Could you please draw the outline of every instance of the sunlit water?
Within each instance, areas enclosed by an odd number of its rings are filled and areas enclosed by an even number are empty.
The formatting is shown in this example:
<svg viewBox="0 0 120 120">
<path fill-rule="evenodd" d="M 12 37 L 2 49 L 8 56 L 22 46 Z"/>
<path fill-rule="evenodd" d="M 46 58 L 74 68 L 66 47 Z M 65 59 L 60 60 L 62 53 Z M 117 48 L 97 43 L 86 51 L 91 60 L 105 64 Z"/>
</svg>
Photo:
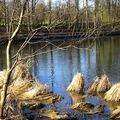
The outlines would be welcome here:
<svg viewBox="0 0 120 120">
<path fill-rule="evenodd" d="M 78 113 L 74 113 L 73 111 L 69 109 L 73 102 L 72 98 L 70 96 L 66 91 L 66 89 L 72 80 L 73 76 L 78 72 L 82 72 L 84 76 L 85 82 L 85 89 L 87 89 L 94 79 L 95 76 L 99 76 L 104 73 L 108 75 L 110 79 L 110 80 L 113 84 L 119 82 L 120 78 L 120 48 L 120 37 L 108 37 L 104 38 L 101 38 L 93 42 L 92 41 L 92 45 L 89 50 L 87 47 L 91 45 L 91 42 L 87 42 L 86 44 L 80 46 L 76 46 L 80 48 L 70 47 L 65 50 L 53 50 L 57 47 L 50 45 L 41 50 L 38 51 L 41 52 L 39 53 L 49 51 L 46 53 L 44 53 L 34 57 L 31 59 L 32 63 L 31 70 L 32 74 L 39 79 L 41 83 L 48 85 L 51 91 L 55 94 L 57 94 L 62 96 L 65 98 L 59 103 L 55 104 L 55 106 L 61 110 L 70 110 L 74 117 L 75 114 L 76 115 L 80 118 L 78 119 L 89 120 L 109 120 L 109 119 L 101 115 L 87 115 Z M 21 54 L 28 55 L 30 55 L 37 50 L 43 47 L 40 43 L 35 45 L 28 45 L 25 49 Z M 5 46 L 1 44 L 0 49 L 0 70 L 4 69 L 5 67 Z M 103 104 L 101 100 L 96 98 L 88 98 L 85 100 L 91 102 L 95 105 Z M 17 50 L 20 45 L 16 43 L 12 46 L 12 50 L 11 54 L 14 54 Z M 108 111 L 110 110 L 106 109 L 106 113 L 110 112 Z"/>
</svg>

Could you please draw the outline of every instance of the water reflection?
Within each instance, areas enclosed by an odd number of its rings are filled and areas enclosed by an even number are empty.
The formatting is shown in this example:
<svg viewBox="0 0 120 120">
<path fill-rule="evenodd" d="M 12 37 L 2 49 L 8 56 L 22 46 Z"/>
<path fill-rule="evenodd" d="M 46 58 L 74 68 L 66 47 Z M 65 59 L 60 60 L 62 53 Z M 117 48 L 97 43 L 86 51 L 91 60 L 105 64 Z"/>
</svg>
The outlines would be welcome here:
<svg viewBox="0 0 120 120">
<path fill-rule="evenodd" d="M 66 92 L 66 89 L 70 83 L 74 74 L 78 72 L 82 72 L 84 76 L 85 80 L 85 89 L 86 87 L 86 90 L 93 80 L 93 78 L 97 75 L 101 75 L 102 73 L 106 73 L 110 78 L 110 80 L 114 83 L 119 82 L 120 78 L 120 53 L 119 55 L 120 47 L 120 37 L 115 37 L 111 38 L 110 37 L 106 38 L 102 38 L 99 40 L 95 41 L 95 43 L 92 47 L 91 49 L 84 49 L 87 45 L 88 47 L 90 43 L 83 45 L 83 49 L 78 49 L 71 47 L 67 50 L 61 51 L 63 50 L 52 51 L 45 54 L 42 54 L 38 56 L 36 56 L 31 59 L 32 63 L 32 67 L 31 68 L 32 74 L 38 78 L 43 84 L 47 84 L 50 88 L 53 93 L 56 94 L 62 95 L 64 98 L 64 100 L 58 104 L 56 104 L 56 106 L 60 106 L 62 110 L 62 108 L 69 108 L 70 105 L 73 104 L 73 100 L 72 100 L 70 95 Z M 36 45 L 28 45 L 21 54 L 27 54 L 29 55 L 33 53 L 37 50 L 41 48 L 42 47 L 41 43 Z M 5 46 L 0 46 L 0 70 L 1 70 L 6 67 L 5 62 Z M 93 119 L 99 120 L 105 119 L 101 116 L 97 115 L 93 116 L 85 115 L 81 115 L 80 119 L 81 118 L 88 120 Z M 11 54 L 15 54 L 17 50 L 20 45 L 21 44 L 14 44 L 12 48 Z M 101 101 L 95 98 L 91 99 L 87 98 L 87 101 L 89 101 L 95 104 L 97 104 L 101 103 Z M 39 50 L 39 52 L 42 52 L 55 49 L 55 47 L 51 46 L 49 46 L 42 50 Z"/>
<path fill-rule="evenodd" d="M 97 65 L 96 63 L 97 74 L 100 74 L 105 72 L 107 75 L 108 73 L 108 75 L 113 83 L 119 82 L 120 78 L 119 74 L 120 72 L 120 53 L 119 55 L 120 47 L 120 37 L 115 37 L 117 38 L 111 38 L 111 39 L 109 38 L 105 39 L 104 42 L 102 40 L 98 42 L 100 43 L 96 46 L 97 48 L 97 52 L 96 57 Z"/>
<path fill-rule="evenodd" d="M 5 50 L 6 49 L 0 46 L 0 70 L 5 69 L 6 63 L 6 61 Z"/>
<path fill-rule="evenodd" d="M 77 103 L 84 102 L 84 100 L 85 100 L 83 96 L 75 93 L 69 93 L 74 103 Z"/>
</svg>

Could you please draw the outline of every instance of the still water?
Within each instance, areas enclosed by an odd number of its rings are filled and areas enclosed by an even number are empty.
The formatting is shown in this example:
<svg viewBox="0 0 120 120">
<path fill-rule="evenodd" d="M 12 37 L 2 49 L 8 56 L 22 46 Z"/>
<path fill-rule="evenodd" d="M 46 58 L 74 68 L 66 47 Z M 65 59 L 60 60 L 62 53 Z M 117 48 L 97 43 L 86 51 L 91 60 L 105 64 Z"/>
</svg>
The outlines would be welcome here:
<svg viewBox="0 0 120 120">
<path fill-rule="evenodd" d="M 73 103 L 74 102 L 71 97 L 66 91 L 66 89 L 72 80 L 73 76 L 78 72 L 82 72 L 84 76 L 85 82 L 85 89 L 87 89 L 94 79 L 95 76 L 99 76 L 105 73 L 109 76 L 111 82 L 114 84 L 120 81 L 120 37 L 108 37 L 104 38 L 100 38 L 93 42 L 88 42 L 85 44 L 80 45 L 76 47 L 72 46 L 68 48 L 63 50 L 59 49 L 55 50 L 57 46 L 55 46 L 50 45 L 43 48 L 45 49 L 41 49 L 43 45 L 39 44 L 34 44 L 36 45 L 30 44 L 28 45 L 21 54 L 26 55 L 30 55 L 36 51 L 38 51 L 44 54 L 39 54 L 39 55 L 32 58 L 31 61 L 31 71 L 33 75 L 34 76 L 38 78 L 41 83 L 48 85 L 51 91 L 55 94 L 57 94 L 62 96 L 65 98 L 59 103 L 55 104 L 55 106 L 61 110 L 67 110 L 69 109 L 73 115 L 79 116 L 79 119 L 86 120 L 110 120 L 104 116 L 100 115 L 86 115 L 78 113 L 75 113 L 71 110 L 69 108 Z M 4 69 L 6 65 L 5 64 L 5 46 L 1 44 L 0 49 L 0 70 Z M 85 100 L 91 102 L 95 105 L 103 104 L 101 100 L 96 98 L 90 99 L 88 98 Z M 13 43 L 11 54 L 17 53 L 16 52 L 18 48 L 19 48 L 20 44 L 15 43 L 14 45 Z M 106 109 L 107 114 L 110 110 L 106 108 Z M 43 52 L 47 52 L 48 53 L 43 53 Z M 90 46 L 89 48 L 87 47 Z"/>
</svg>

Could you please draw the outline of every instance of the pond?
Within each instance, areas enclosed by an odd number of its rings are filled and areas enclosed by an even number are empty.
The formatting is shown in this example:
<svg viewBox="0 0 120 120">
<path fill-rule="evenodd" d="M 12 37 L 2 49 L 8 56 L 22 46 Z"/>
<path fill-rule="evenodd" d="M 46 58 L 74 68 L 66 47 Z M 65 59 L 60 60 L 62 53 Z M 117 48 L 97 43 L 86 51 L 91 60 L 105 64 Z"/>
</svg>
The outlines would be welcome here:
<svg viewBox="0 0 120 120">
<path fill-rule="evenodd" d="M 64 99 L 59 103 L 55 104 L 56 107 L 61 111 L 69 110 L 73 116 L 77 116 L 79 118 L 77 119 L 88 120 L 110 120 L 106 117 L 101 115 L 89 115 L 81 114 L 70 109 L 70 107 L 73 103 L 74 102 L 71 97 L 66 91 L 66 89 L 72 80 L 73 76 L 78 72 L 82 72 L 84 76 L 85 82 L 85 89 L 87 89 L 94 79 L 95 76 L 100 76 L 105 73 L 109 76 L 110 80 L 113 84 L 119 82 L 120 80 L 120 52 L 119 54 L 120 48 L 120 37 L 118 36 L 116 37 L 106 37 L 102 38 L 102 37 L 94 41 L 89 41 L 81 45 L 75 45 L 68 47 L 65 49 L 56 49 L 56 46 L 50 45 L 47 46 L 42 49 L 43 45 L 39 43 L 34 45 L 32 43 L 27 46 L 21 54 L 28 55 L 30 55 L 36 51 L 36 50 L 43 54 L 41 54 L 37 56 L 32 57 L 31 62 L 31 71 L 33 75 L 34 76 L 39 79 L 40 82 L 49 86 L 50 90 L 55 94 L 61 95 Z M 4 69 L 6 65 L 5 62 L 5 46 L 1 44 L 0 49 L 0 70 Z M 87 98 L 86 101 L 88 101 L 96 105 L 102 104 L 102 100 L 95 98 L 91 99 Z M 16 52 L 20 45 L 20 43 L 14 43 L 12 47 L 12 49 L 11 54 L 17 53 Z M 106 113 L 109 113 L 109 109 L 107 107 L 106 109 Z M 69 43 L 69 45 L 71 44 L 73 43 Z"/>
</svg>

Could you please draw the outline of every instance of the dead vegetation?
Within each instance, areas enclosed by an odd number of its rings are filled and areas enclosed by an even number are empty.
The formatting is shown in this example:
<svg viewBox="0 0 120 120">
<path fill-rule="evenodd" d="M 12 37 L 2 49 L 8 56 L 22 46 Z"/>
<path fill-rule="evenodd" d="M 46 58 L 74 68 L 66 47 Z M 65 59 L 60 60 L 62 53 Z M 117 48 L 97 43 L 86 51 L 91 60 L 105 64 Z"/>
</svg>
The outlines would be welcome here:
<svg viewBox="0 0 120 120">
<path fill-rule="evenodd" d="M 0 90 L 2 88 L 4 79 L 6 72 L 6 70 L 2 70 L 4 71 L 0 71 Z"/>
<path fill-rule="evenodd" d="M 27 65 L 21 62 L 15 67 L 13 74 L 12 72 L 12 74 L 10 78 L 12 82 L 10 82 L 10 84 L 8 88 L 8 93 L 14 97 L 19 100 L 33 100 L 31 99 L 36 100 L 34 99 L 39 100 L 43 100 L 44 98 L 46 99 L 47 97 L 46 96 L 48 95 L 48 99 L 50 99 L 50 92 L 48 86 L 44 85 L 43 86 L 40 82 L 39 84 L 36 80 L 34 80 L 30 74 L 30 71 L 29 73 Z M 4 80 L 4 76 L 1 76 L 0 78 L 2 78 L 2 80 L 0 81 L 5 81 Z M 51 98 L 53 97 L 53 100 L 54 98 L 51 94 Z M 1 86 L 2 84 L 2 82 L 1 82 Z M 45 97 L 43 97 L 44 94 Z"/>
<path fill-rule="evenodd" d="M 100 80 L 99 77 L 96 77 L 92 84 L 91 85 L 88 89 L 89 93 L 93 95 L 97 95 L 97 87 L 99 83 Z"/>
<path fill-rule="evenodd" d="M 104 99 L 109 105 L 112 111 L 109 117 L 112 119 L 119 120 L 120 118 L 120 83 L 116 83 L 118 84 L 113 85 L 110 90 L 106 92 Z"/>
<path fill-rule="evenodd" d="M 88 113 L 92 112 L 94 108 L 94 105 L 90 103 L 85 102 L 82 102 L 74 104 L 70 107 L 73 109 L 77 110 L 81 112 Z"/>
<path fill-rule="evenodd" d="M 120 102 L 120 83 L 116 83 L 118 84 L 113 85 L 110 90 L 106 92 L 104 99 L 107 101 L 112 102 Z"/>
<path fill-rule="evenodd" d="M 96 77 L 94 81 L 88 89 L 89 93 L 93 95 L 98 95 L 106 93 L 111 87 L 112 85 L 109 80 L 108 76 L 104 74 L 104 75 L 101 76 L 101 78 L 97 77 Z"/>
<path fill-rule="evenodd" d="M 112 111 L 110 115 L 111 120 L 112 119 L 116 119 L 119 120 L 120 118 L 120 107 L 118 107 L 118 108 Z"/>
<path fill-rule="evenodd" d="M 68 118 L 68 114 L 64 113 L 63 114 L 59 114 L 55 109 L 44 109 L 44 104 L 49 104 L 53 103 L 58 102 L 62 99 L 61 96 L 56 96 L 51 94 L 49 89 L 48 86 L 42 84 L 32 77 L 32 75 L 30 74 L 28 66 L 23 62 L 19 62 L 15 68 L 14 69 L 10 77 L 10 81 L 11 81 L 8 88 L 8 92 L 6 109 L 5 109 L 7 112 L 6 116 L 9 116 L 8 119 L 11 115 L 15 120 L 15 116 L 17 117 L 18 115 L 18 119 L 22 119 L 21 113 L 21 109 L 22 109 L 27 106 L 30 110 L 39 109 L 40 109 L 40 115 L 47 117 L 51 119 L 64 119 Z M 96 106 L 96 108 L 93 104 L 83 101 L 85 100 L 85 96 L 89 96 L 85 94 L 84 87 L 84 79 L 82 73 L 77 73 L 73 78 L 72 83 L 68 86 L 67 90 L 70 94 L 74 102 L 74 104 L 70 107 L 73 109 L 82 113 L 89 114 L 101 114 L 104 110 L 105 106 L 101 105 Z M 106 93 L 105 94 L 104 100 L 109 101 L 115 102 L 119 102 L 120 100 L 120 83 L 117 84 L 112 87 L 108 77 L 106 76 L 108 75 L 103 75 L 100 80 L 98 76 L 88 89 L 91 94 L 94 95 L 98 96 L 98 94 L 102 93 Z M 110 113 L 110 118 L 118 118 L 120 113 L 120 109 L 116 108 Z M 4 81 L 4 77 L 6 72 L 5 70 L 0 72 L 0 86 L 2 87 Z M 16 102 L 16 106 L 15 108 L 15 104 Z"/>
<path fill-rule="evenodd" d="M 91 103 L 83 101 L 83 102 L 76 103 L 71 106 L 72 109 L 77 111 L 81 113 L 88 114 L 100 114 L 104 112 L 104 107 L 106 106 L 102 105 L 99 105 L 95 106 Z"/>
<path fill-rule="evenodd" d="M 48 117 L 54 120 L 59 120 L 57 119 L 61 120 L 69 118 L 68 117 L 68 113 L 64 113 L 60 114 L 54 109 L 50 108 L 52 109 L 47 110 L 49 109 L 46 109 L 40 110 L 41 115 L 44 116 Z"/>
<path fill-rule="evenodd" d="M 7 97 L 6 108 L 6 109 L 4 110 L 9 111 L 9 115 L 10 115 L 14 114 L 15 116 L 19 115 L 20 112 L 18 111 L 21 111 L 22 107 L 24 107 L 23 103 L 27 104 L 31 106 L 32 103 L 35 108 L 40 103 L 49 104 L 53 103 L 58 102 L 61 100 L 61 96 L 51 94 L 49 89 L 48 86 L 44 85 L 43 85 L 32 77 L 32 75 L 30 74 L 28 66 L 23 62 L 18 62 L 17 66 L 14 69 L 10 77 L 10 82 L 8 88 Z M 1 88 L 4 82 L 4 77 L 6 72 L 5 70 L 0 72 L 0 84 Z M 2 90 L 3 89 L 0 89 L 0 93 Z M 16 105 L 12 105 L 15 104 L 16 101 Z M 17 115 L 16 113 L 17 110 Z M 38 104 L 36 104 L 37 102 Z"/>
<path fill-rule="evenodd" d="M 74 103 L 79 103 L 84 101 L 84 96 L 79 94 L 73 93 L 69 93 Z"/>
<path fill-rule="evenodd" d="M 96 77 L 94 81 L 88 89 L 89 92 L 91 97 L 92 97 L 91 94 L 94 95 L 100 99 L 107 101 L 107 103 L 106 104 L 110 107 L 112 111 L 109 117 L 113 119 L 120 119 L 120 83 L 116 84 L 112 86 L 112 85 L 109 80 L 108 76 L 104 74 L 100 77 L 102 78 Z M 81 113 L 90 114 L 102 114 L 104 112 L 105 104 L 101 105 L 101 104 L 94 107 L 94 105 L 90 103 L 86 102 L 85 101 L 85 96 L 88 97 L 89 95 L 89 94 L 87 96 L 86 94 L 83 95 L 84 92 L 85 94 L 84 88 L 84 82 L 83 75 L 81 73 L 77 73 L 73 78 L 72 82 L 71 83 L 68 87 L 67 90 L 71 96 L 74 102 L 74 103 L 71 107 L 72 109 Z M 83 94 L 80 94 L 81 93 Z"/>
<path fill-rule="evenodd" d="M 73 78 L 72 82 L 70 84 L 67 89 L 68 92 L 71 92 L 80 94 L 84 94 L 84 79 L 82 73 L 77 73 Z"/>
<path fill-rule="evenodd" d="M 111 87 L 112 85 L 109 80 L 108 76 L 106 74 L 102 75 L 102 76 L 97 87 L 97 93 L 104 93 L 108 91 Z"/>
</svg>

